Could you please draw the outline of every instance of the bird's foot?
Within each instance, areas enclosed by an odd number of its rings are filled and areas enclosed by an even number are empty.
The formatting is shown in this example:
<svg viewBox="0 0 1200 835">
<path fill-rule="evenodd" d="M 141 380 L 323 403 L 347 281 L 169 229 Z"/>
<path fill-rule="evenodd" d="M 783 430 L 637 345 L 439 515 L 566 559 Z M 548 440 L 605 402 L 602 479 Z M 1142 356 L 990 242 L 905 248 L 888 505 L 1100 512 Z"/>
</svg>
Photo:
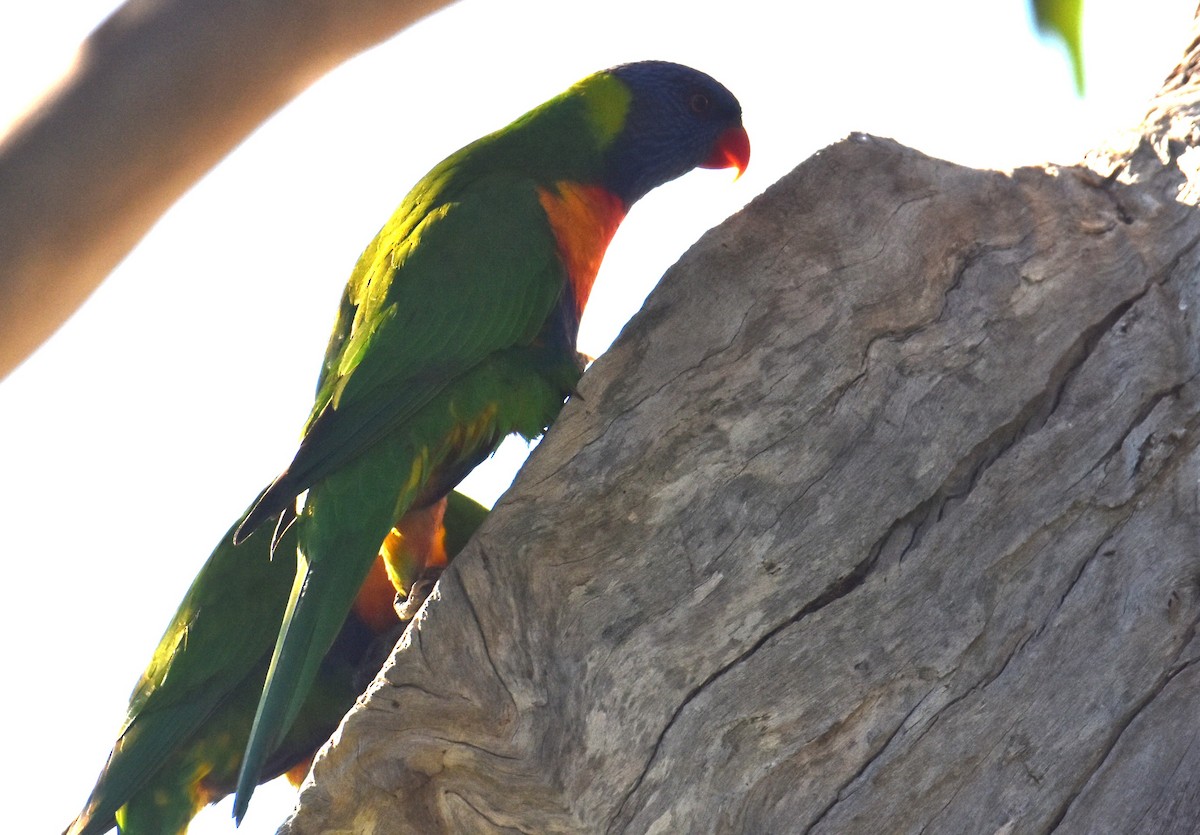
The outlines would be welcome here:
<svg viewBox="0 0 1200 835">
<path fill-rule="evenodd" d="M 394 605 L 397 615 L 403 623 L 413 619 L 432 591 L 437 581 L 437 576 L 422 578 L 413 583 L 407 596 L 396 595 Z M 440 575 L 440 571 L 436 573 Z"/>
</svg>

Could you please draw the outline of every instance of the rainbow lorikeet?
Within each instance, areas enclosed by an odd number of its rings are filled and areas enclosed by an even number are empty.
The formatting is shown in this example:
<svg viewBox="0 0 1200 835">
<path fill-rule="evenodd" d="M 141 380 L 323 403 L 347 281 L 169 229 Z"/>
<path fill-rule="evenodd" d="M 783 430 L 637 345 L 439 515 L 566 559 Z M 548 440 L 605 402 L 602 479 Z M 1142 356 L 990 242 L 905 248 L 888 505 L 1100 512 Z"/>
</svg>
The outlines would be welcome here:
<svg viewBox="0 0 1200 835">
<path fill-rule="evenodd" d="M 240 773 L 233 814 L 240 820 L 270 756 L 291 727 L 392 520 L 437 501 L 513 432 L 530 439 L 546 431 L 583 373 L 575 348 L 579 322 L 604 251 L 630 206 L 650 190 L 699 166 L 745 168 L 750 153 L 737 99 L 713 78 L 679 64 L 651 61 L 623 65 L 591 75 L 519 119 L 446 158 L 417 184 L 360 257 L 345 290 L 318 383 L 318 392 L 295 457 L 239 524 L 237 542 L 274 519 L 275 537 L 295 526 L 297 573 Z M 409 585 L 402 566 L 388 565 L 399 588 Z"/>
<path fill-rule="evenodd" d="M 232 793 L 269 662 L 280 615 L 287 601 L 295 570 L 290 560 L 270 559 L 270 531 L 263 530 L 234 547 L 230 531 L 203 566 L 181 604 L 132 695 L 126 719 L 110 757 L 85 808 L 68 829 L 69 835 L 98 835 L 118 826 L 124 835 L 180 835 L 201 808 Z M 313 755 L 336 728 L 379 665 L 370 663 L 381 642 L 385 650 L 400 621 L 393 606 L 395 592 L 379 557 L 370 572 L 323 661 L 294 724 L 267 757 L 261 774 L 264 781 L 285 772 L 296 784 L 305 776 Z M 411 564 L 410 574 L 436 571 L 462 548 L 488 512 L 480 505 L 455 491 L 438 505 L 433 527 L 428 526 L 430 514 L 416 514 L 391 530 L 382 548 L 393 563 Z M 295 534 L 287 531 L 278 546 L 295 548 Z"/>
</svg>

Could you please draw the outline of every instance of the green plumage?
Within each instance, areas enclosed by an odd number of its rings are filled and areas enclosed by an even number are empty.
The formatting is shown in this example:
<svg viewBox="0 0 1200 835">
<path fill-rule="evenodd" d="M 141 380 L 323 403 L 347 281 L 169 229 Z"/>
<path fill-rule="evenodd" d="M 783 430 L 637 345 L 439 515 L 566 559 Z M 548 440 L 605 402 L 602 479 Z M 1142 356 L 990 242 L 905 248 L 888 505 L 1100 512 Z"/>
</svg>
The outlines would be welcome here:
<svg viewBox="0 0 1200 835">
<path fill-rule="evenodd" d="M 68 831 L 74 835 L 101 835 L 119 822 L 124 835 L 171 835 L 184 832 L 196 811 L 232 792 L 268 666 L 276 632 L 295 574 L 291 559 L 270 559 L 270 531 L 263 529 L 235 547 L 229 531 L 194 580 L 135 689 L 117 743 L 84 811 Z M 343 624 L 291 728 L 266 760 L 261 779 L 270 779 L 305 761 L 330 735 L 363 689 L 363 665 L 376 636 L 352 614 Z M 486 516 L 486 509 L 459 493 L 450 494 L 445 517 L 447 554 L 456 555 Z M 286 532 L 279 546 L 295 549 L 295 532 Z"/>
<path fill-rule="evenodd" d="M 451 205 L 440 204 L 374 264 L 386 266 L 382 275 L 364 270 L 347 295 L 359 301 L 354 328 L 335 337 L 339 351 L 319 395 L 319 405 L 294 464 L 281 479 L 289 499 L 307 487 L 309 492 L 296 526 L 302 563 L 260 711 L 259 726 L 266 734 L 253 737 L 246 762 L 253 763 L 277 745 L 277 738 L 291 724 L 322 656 L 393 519 L 444 494 L 513 431 L 533 439 L 552 421 L 581 373 L 571 343 L 546 325 L 567 279 L 531 183 L 495 176 Z M 478 281 L 479 245 L 487 251 L 488 284 Z"/>
<path fill-rule="evenodd" d="M 646 191 L 699 165 L 743 167 L 749 151 L 737 100 L 711 78 L 683 66 L 645 61 L 594 74 L 502 130 L 473 143 L 438 165 L 412 190 L 360 258 L 346 288 L 321 373 L 315 402 L 293 462 L 269 487 L 237 531 L 240 538 L 279 516 L 278 531 L 295 523 L 297 572 L 240 775 L 234 813 L 240 821 L 267 756 L 294 722 L 322 659 L 392 521 L 443 496 L 511 432 L 533 439 L 547 429 L 582 374 L 575 349 L 578 318 L 600 258 L 624 211 Z"/>
<path fill-rule="evenodd" d="M 465 147 L 434 168 L 411 192 L 360 257 L 346 286 L 319 379 L 317 395 L 295 460 L 241 526 L 247 532 L 266 519 L 287 509 L 295 495 L 363 452 L 384 435 L 399 430 L 439 392 L 497 351 L 529 344 L 544 330 L 568 278 L 536 190 L 564 182 L 588 182 L 598 178 L 603 138 L 593 129 L 593 108 L 603 107 L 599 90 L 591 98 L 567 92 L 502 130 Z M 580 375 L 573 352 L 574 333 L 547 334 L 552 340 L 539 359 L 566 393 Z M 545 428 L 529 426 L 531 437 Z"/>
<path fill-rule="evenodd" d="M 698 166 L 744 168 L 750 151 L 737 100 L 720 84 L 696 70 L 664 62 L 640 62 L 597 73 L 503 129 L 451 155 L 418 183 L 358 260 L 343 295 L 318 381 L 317 394 L 294 459 L 213 553 L 185 600 L 133 697 L 125 726 L 87 807 L 70 829 L 73 835 L 104 833 L 117 818 L 128 832 L 178 832 L 204 803 L 228 793 L 237 768 L 235 818 L 242 819 L 255 784 L 294 765 L 324 740 L 357 693 L 353 675 L 363 644 L 348 614 L 387 533 L 396 520 L 435 520 L 435 505 L 510 433 L 535 438 L 551 424 L 583 373 L 574 345 L 580 316 L 603 251 L 627 209 L 649 190 Z M 406 592 L 427 559 L 385 548 L 392 583 Z M 452 493 L 445 519 L 450 540 L 480 519 Z M 268 666 L 266 654 L 282 617 Z M 253 723 L 247 719 L 261 684 Z"/>
</svg>

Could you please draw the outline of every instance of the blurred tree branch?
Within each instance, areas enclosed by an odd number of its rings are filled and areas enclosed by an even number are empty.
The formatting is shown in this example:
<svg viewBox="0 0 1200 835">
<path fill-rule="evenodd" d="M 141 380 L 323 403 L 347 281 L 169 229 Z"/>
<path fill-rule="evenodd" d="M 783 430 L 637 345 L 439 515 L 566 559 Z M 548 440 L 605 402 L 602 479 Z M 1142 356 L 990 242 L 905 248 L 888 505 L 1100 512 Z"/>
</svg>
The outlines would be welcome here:
<svg viewBox="0 0 1200 835">
<path fill-rule="evenodd" d="M 0 379 L 17 365 L 70 316 L 161 215 L 189 187 L 264 120 L 328 70 L 450 2 L 436 0 L 130 0 L 105 21 L 82 45 L 76 64 L 56 88 L 0 140 L 0 314 Z"/>
</svg>

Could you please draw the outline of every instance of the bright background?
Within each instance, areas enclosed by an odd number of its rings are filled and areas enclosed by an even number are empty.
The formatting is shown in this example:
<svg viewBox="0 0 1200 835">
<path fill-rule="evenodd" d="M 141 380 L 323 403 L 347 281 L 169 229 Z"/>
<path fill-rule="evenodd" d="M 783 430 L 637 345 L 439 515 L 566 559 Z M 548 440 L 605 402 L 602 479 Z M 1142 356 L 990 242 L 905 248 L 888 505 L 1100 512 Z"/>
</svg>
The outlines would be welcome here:
<svg viewBox="0 0 1200 835">
<path fill-rule="evenodd" d="M 1004 168 L 1050 161 L 1070 163 L 1118 129 L 1135 123 L 1185 45 L 1195 0 L 1087 0 L 1084 32 L 1088 95 L 1077 99 L 1063 52 L 1033 35 L 1024 0 L 862 0 L 852 3 L 782 3 L 777 0 L 675 3 L 621 0 L 585 5 L 551 0 L 465 0 L 332 73 L 265 125 L 177 204 L 58 335 L 0 385 L 0 549 L 6 569 L 0 597 L 7 744 L 0 772 L 7 832 L 58 833 L 81 807 L 105 759 L 135 680 L 207 551 L 262 486 L 289 461 L 305 416 L 340 290 L 358 253 L 414 181 L 448 152 L 510 120 L 590 72 L 620 62 L 654 57 L 689 63 L 717 77 L 740 97 L 753 146 L 752 166 L 736 184 L 728 172 L 696 172 L 650 195 L 632 211 L 612 246 L 581 331 L 581 351 L 601 354 L 669 265 L 696 239 L 819 148 L 856 129 L 890 137 L 928 153 L 970 166 Z M 16 116 L 69 65 L 78 43 L 116 6 L 111 0 L 45 0 L 0 8 L 0 126 Z M 291 808 L 294 792 L 279 781 L 258 791 L 240 833 L 271 833 Z M 489 504 L 506 487 L 525 450 L 512 443 L 467 488 Z M 198 817 L 192 833 L 232 833 L 228 800 Z"/>
</svg>

